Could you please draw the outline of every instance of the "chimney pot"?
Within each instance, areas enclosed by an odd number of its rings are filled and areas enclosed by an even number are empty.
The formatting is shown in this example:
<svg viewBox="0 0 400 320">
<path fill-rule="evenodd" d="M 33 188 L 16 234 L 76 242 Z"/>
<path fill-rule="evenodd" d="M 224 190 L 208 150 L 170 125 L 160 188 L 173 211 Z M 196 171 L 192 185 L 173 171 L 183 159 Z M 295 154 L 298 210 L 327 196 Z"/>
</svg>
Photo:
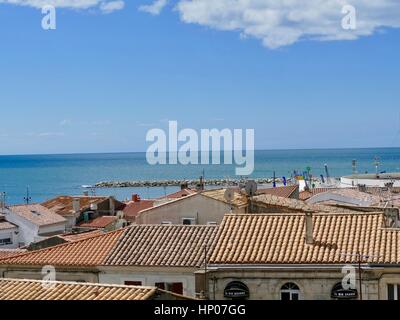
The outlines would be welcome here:
<svg viewBox="0 0 400 320">
<path fill-rule="evenodd" d="M 80 198 L 73 198 L 72 202 L 73 212 L 75 213 L 79 213 L 80 211 Z"/>
</svg>

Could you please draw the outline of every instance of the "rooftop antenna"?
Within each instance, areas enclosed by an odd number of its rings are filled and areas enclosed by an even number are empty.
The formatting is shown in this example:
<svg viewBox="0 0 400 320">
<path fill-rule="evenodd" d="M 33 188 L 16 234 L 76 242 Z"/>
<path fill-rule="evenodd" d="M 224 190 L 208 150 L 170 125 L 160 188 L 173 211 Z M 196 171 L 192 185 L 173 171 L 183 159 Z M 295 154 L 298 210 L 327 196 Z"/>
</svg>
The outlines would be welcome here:
<svg viewBox="0 0 400 320">
<path fill-rule="evenodd" d="M 24 198 L 25 203 L 28 205 L 32 199 L 30 196 L 30 194 L 29 185 L 26 189 L 26 196 Z"/>
</svg>

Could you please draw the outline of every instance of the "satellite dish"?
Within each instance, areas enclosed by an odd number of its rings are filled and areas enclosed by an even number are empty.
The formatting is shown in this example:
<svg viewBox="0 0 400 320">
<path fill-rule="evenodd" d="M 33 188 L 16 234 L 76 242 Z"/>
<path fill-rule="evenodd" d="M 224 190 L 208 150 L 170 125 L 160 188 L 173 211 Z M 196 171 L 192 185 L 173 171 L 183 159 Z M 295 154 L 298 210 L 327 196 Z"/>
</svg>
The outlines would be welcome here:
<svg viewBox="0 0 400 320">
<path fill-rule="evenodd" d="M 245 188 L 247 195 L 251 197 L 255 195 L 257 191 L 257 183 L 253 180 L 249 180 L 246 184 Z"/>
<path fill-rule="evenodd" d="M 224 196 L 227 202 L 231 203 L 234 199 L 234 190 L 232 189 L 228 189 L 230 188 L 226 189 Z"/>
</svg>

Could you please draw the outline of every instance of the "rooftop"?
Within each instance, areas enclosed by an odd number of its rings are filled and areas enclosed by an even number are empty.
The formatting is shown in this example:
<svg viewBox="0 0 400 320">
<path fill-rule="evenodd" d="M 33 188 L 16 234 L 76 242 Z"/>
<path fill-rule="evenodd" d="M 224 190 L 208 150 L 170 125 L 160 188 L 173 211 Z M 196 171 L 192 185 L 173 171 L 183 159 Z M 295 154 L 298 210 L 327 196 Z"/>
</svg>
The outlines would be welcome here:
<svg viewBox="0 0 400 320">
<path fill-rule="evenodd" d="M 67 221 L 63 217 L 53 212 L 47 208 L 39 204 L 29 204 L 27 205 L 20 205 L 10 206 L 9 209 L 12 213 L 17 215 L 21 217 L 38 226 L 43 226 L 62 223 Z"/>
<path fill-rule="evenodd" d="M 211 190 L 207 190 L 202 192 L 201 194 L 207 197 L 223 202 L 228 204 L 228 202 L 225 198 L 225 195 L 226 189 L 213 189 Z M 247 205 L 247 197 L 239 192 L 238 191 L 234 191 L 234 198 L 231 204 L 234 206 L 239 207 L 243 207 Z"/>
<path fill-rule="evenodd" d="M 195 194 L 199 191 L 187 188 L 186 188 L 184 189 L 179 191 L 159 198 L 160 199 L 176 199 L 188 196 L 189 195 Z"/>
<path fill-rule="evenodd" d="M 18 228 L 19 227 L 14 224 L 10 223 L 6 221 L 0 221 L 0 230 L 5 230 Z"/>
<path fill-rule="evenodd" d="M 217 242 L 210 260 L 210 264 L 227 264 L 237 265 L 254 264 L 258 265 L 279 264 L 338 264 L 357 263 L 355 255 L 358 251 L 363 255 L 369 255 L 365 262 L 379 264 L 400 264 L 400 229 L 384 228 L 384 218 L 382 213 L 324 213 L 312 215 L 314 244 L 305 244 L 305 214 L 247 214 L 226 215 L 217 236 Z"/>
<path fill-rule="evenodd" d="M 109 199 L 109 197 L 82 196 L 60 196 L 42 203 L 42 205 L 56 213 L 63 216 L 72 215 L 73 213 L 73 207 L 72 203 L 74 198 L 80 198 L 80 210 L 83 211 L 89 209 L 92 204 L 98 204 L 105 201 Z"/>
<path fill-rule="evenodd" d="M 135 217 L 142 211 L 153 207 L 155 202 L 155 200 L 142 200 L 138 201 L 130 201 L 123 210 L 124 214 L 124 217 L 129 220 L 134 220 Z"/>
<path fill-rule="evenodd" d="M 263 194 L 252 198 L 252 202 L 257 205 L 269 207 L 283 208 L 295 212 L 304 212 L 308 211 L 313 212 L 317 212 L 336 213 L 334 212 L 342 213 L 344 212 L 349 213 L 358 212 L 354 210 L 338 208 L 332 206 L 317 204 L 309 204 L 303 201 L 295 199 L 279 197 L 272 195 L 267 194 Z"/>
<path fill-rule="evenodd" d="M 0 261 L 4 265 L 27 265 L 82 266 L 164 266 L 187 267 L 196 267 L 202 264 L 204 260 L 204 244 L 212 245 L 219 227 L 213 226 L 154 225 L 134 225 L 129 227 L 90 238 L 31 252 Z"/>
<path fill-rule="evenodd" d="M 88 222 L 86 222 L 79 224 L 79 227 L 89 228 L 100 229 L 105 228 L 113 223 L 119 219 L 115 216 L 102 216 L 97 218 L 96 218 Z"/>
<path fill-rule="evenodd" d="M 65 234 L 57 235 L 57 237 L 61 238 L 69 242 L 77 241 L 100 235 L 104 234 L 104 232 L 100 230 L 94 229 L 96 230 L 91 230 L 86 232 L 74 233 L 69 233 Z"/>
<path fill-rule="evenodd" d="M 273 188 L 260 189 L 256 192 L 259 194 L 268 194 L 286 198 L 290 198 L 298 189 L 298 185 L 293 185 L 291 186 L 284 186 Z"/>
<path fill-rule="evenodd" d="M 148 300 L 153 298 L 160 291 L 154 287 L 143 287 L 118 285 L 98 284 L 70 282 L 64 282 L 56 281 L 50 282 L 35 280 L 7 279 L 0 279 L 0 300 Z"/>
<path fill-rule="evenodd" d="M 0 259 L 8 258 L 19 254 L 24 253 L 27 251 L 24 249 L 0 249 Z"/>
</svg>

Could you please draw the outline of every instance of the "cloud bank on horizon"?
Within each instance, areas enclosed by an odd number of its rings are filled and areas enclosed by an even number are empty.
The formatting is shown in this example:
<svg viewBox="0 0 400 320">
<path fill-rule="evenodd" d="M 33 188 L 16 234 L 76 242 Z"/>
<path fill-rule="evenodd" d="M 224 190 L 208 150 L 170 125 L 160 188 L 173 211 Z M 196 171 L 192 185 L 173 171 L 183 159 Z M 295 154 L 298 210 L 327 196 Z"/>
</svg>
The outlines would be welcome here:
<svg viewBox="0 0 400 320">
<path fill-rule="evenodd" d="M 85 9 L 98 8 L 102 12 L 106 14 L 111 13 L 118 10 L 122 10 L 125 6 L 125 2 L 122 0 L 0 0 L 0 4 L 7 4 L 25 6 L 29 6 L 35 8 L 41 9 L 45 6 L 53 6 L 57 8 L 76 9 Z"/>
<path fill-rule="evenodd" d="M 354 40 L 364 36 L 372 35 L 381 28 L 400 28 L 400 0 L 394 0 L 274 0 L 154 0 L 138 6 L 139 10 L 154 15 L 159 15 L 170 2 L 174 2 L 174 10 L 178 12 L 181 20 L 186 23 L 195 24 L 223 31 L 234 31 L 239 33 L 241 38 L 255 38 L 261 40 L 265 47 L 272 49 L 291 45 L 302 40 L 330 41 L 335 40 Z M 124 8 L 125 2 L 121 0 L 0 0 L 1 3 L 30 6 L 39 8 L 45 5 L 54 5 L 55 7 L 81 9 L 98 8 L 105 13 L 110 13 Z M 342 10 L 344 5 L 351 5 L 356 9 L 357 27 L 353 30 L 346 30 L 342 28 L 342 20 L 344 16 Z"/>
</svg>

